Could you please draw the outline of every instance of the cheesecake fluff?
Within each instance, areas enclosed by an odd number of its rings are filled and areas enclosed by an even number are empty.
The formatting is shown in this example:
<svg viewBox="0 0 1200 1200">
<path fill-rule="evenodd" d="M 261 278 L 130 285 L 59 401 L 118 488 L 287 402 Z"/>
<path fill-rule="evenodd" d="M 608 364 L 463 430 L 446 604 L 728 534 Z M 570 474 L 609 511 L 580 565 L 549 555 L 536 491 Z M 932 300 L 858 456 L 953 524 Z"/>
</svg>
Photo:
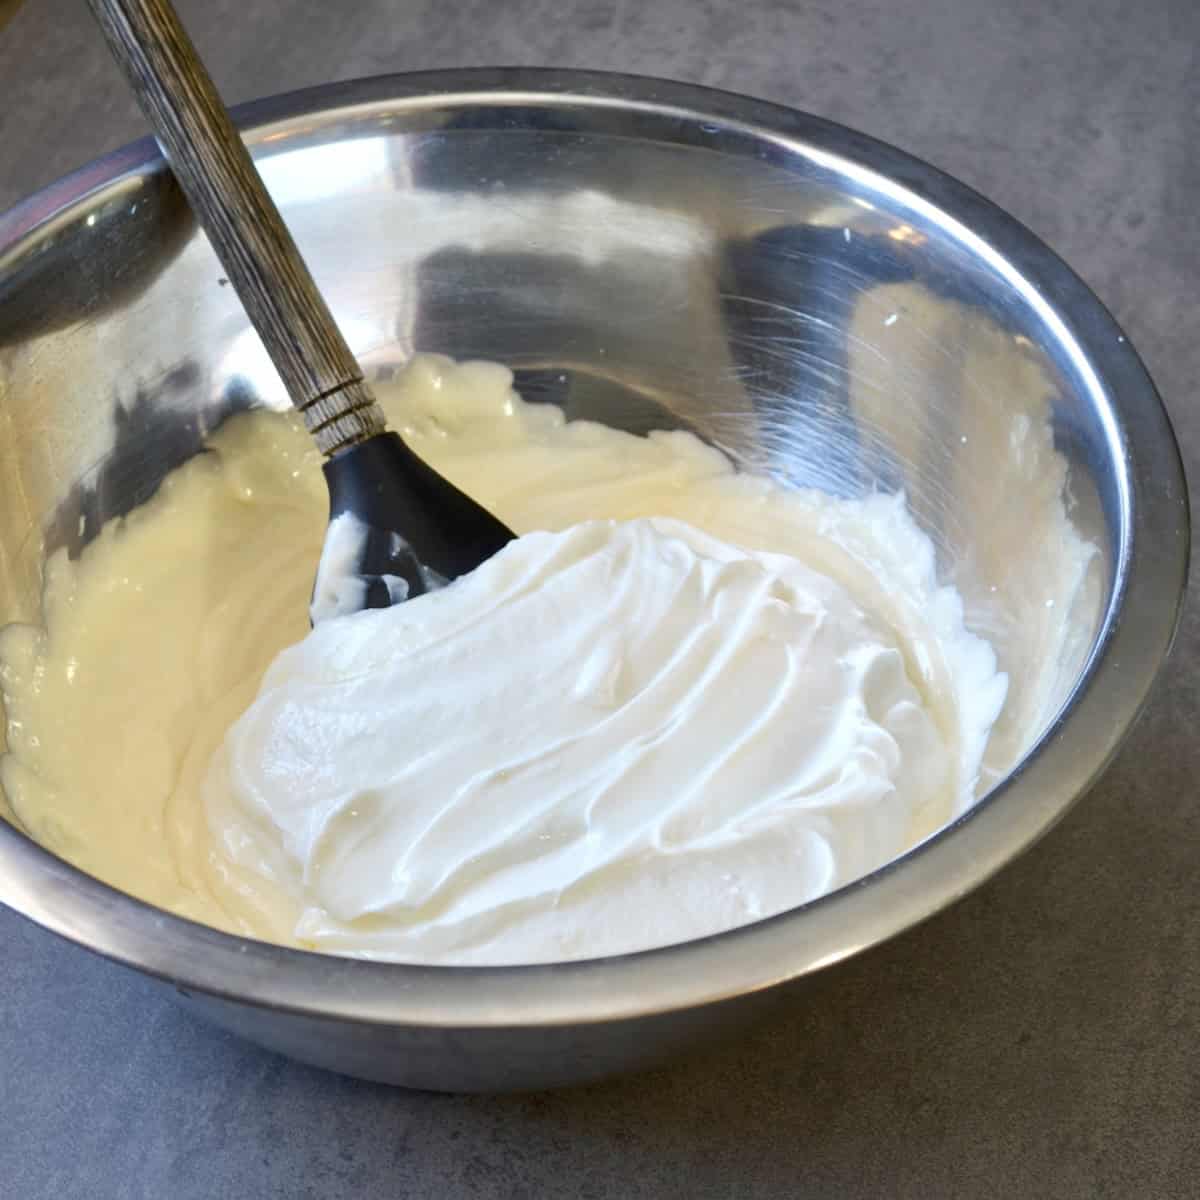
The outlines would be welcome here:
<svg viewBox="0 0 1200 1200">
<path fill-rule="evenodd" d="M 427 460 L 522 535 L 494 558 L 451 586 L 385 610 L 325 617 L 309 630 L 308 601 L 327 516 L 319 459 L 293 415 L 258 411 L 234 417 L 142 507 L 105 527 L 74 561 L 59 552 L 47 562 L 43 628 L 11 626 L 0 634 L 0 677 L 9 728 L 0 782 L 20 823 L 47 847 L 117 887 L 179 914 L 246 936 L 358 957 L 451 964 L 535 963 L 626 952 L 716 933 L 807 902 L 888 862 L 965 810 L 977 796 L 983 752 L 1007 690 L 989 645 L 965 630 L 959 594 L 937 582 L 933 548 L 896 495 L 844 500 L 736 472 L 726 457 L 686 432 L 633 436 L 519 400 L 506 368 L 421 356 L 380 396 L 391 422 Z"/>
</svg>

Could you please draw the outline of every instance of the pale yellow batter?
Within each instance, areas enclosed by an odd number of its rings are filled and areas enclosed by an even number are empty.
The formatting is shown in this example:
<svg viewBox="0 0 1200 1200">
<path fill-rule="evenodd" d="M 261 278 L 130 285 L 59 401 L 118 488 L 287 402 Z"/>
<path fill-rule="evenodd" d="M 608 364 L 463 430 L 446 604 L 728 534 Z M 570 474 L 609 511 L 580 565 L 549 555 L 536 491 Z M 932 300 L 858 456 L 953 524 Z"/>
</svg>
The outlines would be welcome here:
<svg viewBox="0 0 1200 1200">
<path fill-rule="evenodd" d="M 391 420 L 421 455 L 519 531 L 568 531 L 562 538 L 524 539 L 449 600 L 426 599 L 308 635 L 308 599 L 327 515 L 318 457 L 294 417 L 262 412 L 237 416 L 145 506 L 107 527 L 74 564 L 60 554 L 47 563 L 46 628 L 10 627 L 0 637 L 0 681 L 10 723 L 0 780 L 19 819 L 37 840 L 97 876 L 174 912 L 245 934 L 351 954 L 445 962 L 532 961 L 616 952 L 704 934 L 800 903 L 882 864 L 960 812 L 976 796 L 982 754 L 1006 690 L 988 645 L 964 631 L 959 596 L 936 582 L 933 551 L 896 496 L 843 502 L 734 473 L 724 456 L 685 433 L 630 436 L 519 401 L 503 367 L 421 357 L 383 399 Z M 716 640 L 709 658 L 676 671 L 682 597 L 691 596 Z M 450 625 L 459 632 L 424 694 L 404 654 L 444 643 Z M 583 795 L 577 782 L 614 763 L 627 786 Z M 655 806 L 669 779 L 692 799 L 668 819 Z M 677 697 L 631 725 L 630 706 L 657 694 Z M 351 726 L 395 757 L 346 749 Z M 395 695 L 407 698 L 390 730 L 371 723 Z M 492 602 L 516 580 L 530 601 L 523 609 Z M 326 766 L 334 772 L 307 809 L 296 800 Z M 412 775 L 412 760 L 450 746 L 436 770 Z M 656 729 L 654 759 L 628 752 L 647 727 Z M 505 647 L 513 669 L 488 675 L 478 668 Z M 806 639 L 808 648 L 774 683 L 768 673 Z M 297 759 L 287 741 L 299 728 L 316 759 Z M 538 742 L 539 702 L 560 732 Z M 264 672 L 282 650 L 307 638 L 275 664 L 254 707 Z M 554 769 L 562 797 L 545 803 Z M 502 724 L 519 709 L 520 731 Z"/>
</svg>

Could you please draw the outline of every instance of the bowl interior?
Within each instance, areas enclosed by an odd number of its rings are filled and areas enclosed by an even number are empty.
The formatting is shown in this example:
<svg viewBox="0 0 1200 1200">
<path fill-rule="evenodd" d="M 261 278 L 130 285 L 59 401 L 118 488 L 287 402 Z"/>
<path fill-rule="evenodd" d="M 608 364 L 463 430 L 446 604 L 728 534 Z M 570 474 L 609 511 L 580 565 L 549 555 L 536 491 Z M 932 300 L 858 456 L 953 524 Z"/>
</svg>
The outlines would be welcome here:
<svg viewBox="0 0 1200 1200">
<path fill-rule="evenodd" d="M 365 103 L 266 124 L 252 134 L 259 165 L 358 355 L 383 378 L 421 349 L 508 363 L 524 396 L 631 430 L 685 427 L 726 449 L 740 465 L 845 497 L 900 490 L 936 548 L 939 574 L 964 596 L 968 626 L 991 641 L 1010 680 L 1010 696 L 986 761 L 992 781 L 1013 767 L 1066 701 L 1111 609 L 1127 532 L 1120 430 L 1109 400 L 1059 313 L 994 246 L 898 179 L 808 142 L 725 120 L 584 97 L 465 95 Z M 90 193 L 55 211 L 0 251 L 0 414 L 9 455 L 0 482 L 0 621 L 36 619 L 43 558 L 63 546 L 74 556 L 105 522 L 137 505 L 231 413 L 251 405 L 285 406 L 279 383 L 170 178 L 144 147 Z M 1073 538 L 1092 550 L 1064 571 Z"/>
</svg>

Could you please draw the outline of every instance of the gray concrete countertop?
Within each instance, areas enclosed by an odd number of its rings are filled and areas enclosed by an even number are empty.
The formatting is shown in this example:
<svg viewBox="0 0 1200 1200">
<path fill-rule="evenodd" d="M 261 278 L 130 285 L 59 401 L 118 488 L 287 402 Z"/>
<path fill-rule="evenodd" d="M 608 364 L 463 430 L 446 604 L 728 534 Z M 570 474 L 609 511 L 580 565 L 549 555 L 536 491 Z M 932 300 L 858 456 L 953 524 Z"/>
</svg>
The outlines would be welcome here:
<svg viewBox="0 0 1200 1200">
<path fill-rule="evenodd" d="M 1200 809 L 1197 804 L 1200 631 L 1194 605 L 1149 713 L 1101 784 L 1048 839 L 982 890 L 912 933 L 817 980 L 789 1016 L 730 1045 L 652 1074 L 573 1092 L 500 1098 L 409 1094 L 303 1068 L 195 1023 L 130 975 L 0 910 L 0 1197 L 31 1198 L 521 1197 L 1133 1197 L 1161 1200 L 1200 1196 Z M 184 16 L 231 102 L 336 78 L 436 66 L 523 63 L 596 67 L 658 74 L 752 93 L 843 121 L 923 156 L 974 185 L 1029 224 L 1077 268 L 1124 322 L 1170 405 L 1193 477 L 1200 480 L 1200 321 L 1195 298 L 1200 277 L 1200 7 L 1187 0 L 675 0 L 408 0 L 178 0 Z M 143 130 L 79 0 L 27 0 L 0 29 L 0 206 Z"/>
</svg>

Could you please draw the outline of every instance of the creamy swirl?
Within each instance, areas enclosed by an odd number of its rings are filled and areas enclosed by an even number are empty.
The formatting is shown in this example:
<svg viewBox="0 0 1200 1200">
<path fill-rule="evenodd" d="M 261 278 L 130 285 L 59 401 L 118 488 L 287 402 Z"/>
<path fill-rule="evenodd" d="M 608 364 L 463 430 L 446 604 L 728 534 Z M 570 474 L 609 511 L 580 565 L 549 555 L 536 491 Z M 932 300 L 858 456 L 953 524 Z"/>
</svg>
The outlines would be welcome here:
<svg viewBox="0 0 1200 1200">
<path fill-rule="evenodd" d="M 233 727 L 206 786 L 213 828 L 231 859 L 278 882 L 304 905 L 296 931 L 321 947 L 386 952 L 389 956 L 467 960 L 484 947 L 490 959 L 525 961 L 617 952 L 636 939 L 656 945 L 745 922 L 807 901 L 893 857 L 911 844 L 914 814 L 925 805 L 951 802 L 959 765 L 908 677 L 894 636 L 863 612 L 840 586 L 789 557 L 742 552 L 676 521 L 582 523 L 561 533 L 530 533 L 455 585 L 388 610 L 329 619 L 270 666 L 255 704 Z"/>
</svg>

